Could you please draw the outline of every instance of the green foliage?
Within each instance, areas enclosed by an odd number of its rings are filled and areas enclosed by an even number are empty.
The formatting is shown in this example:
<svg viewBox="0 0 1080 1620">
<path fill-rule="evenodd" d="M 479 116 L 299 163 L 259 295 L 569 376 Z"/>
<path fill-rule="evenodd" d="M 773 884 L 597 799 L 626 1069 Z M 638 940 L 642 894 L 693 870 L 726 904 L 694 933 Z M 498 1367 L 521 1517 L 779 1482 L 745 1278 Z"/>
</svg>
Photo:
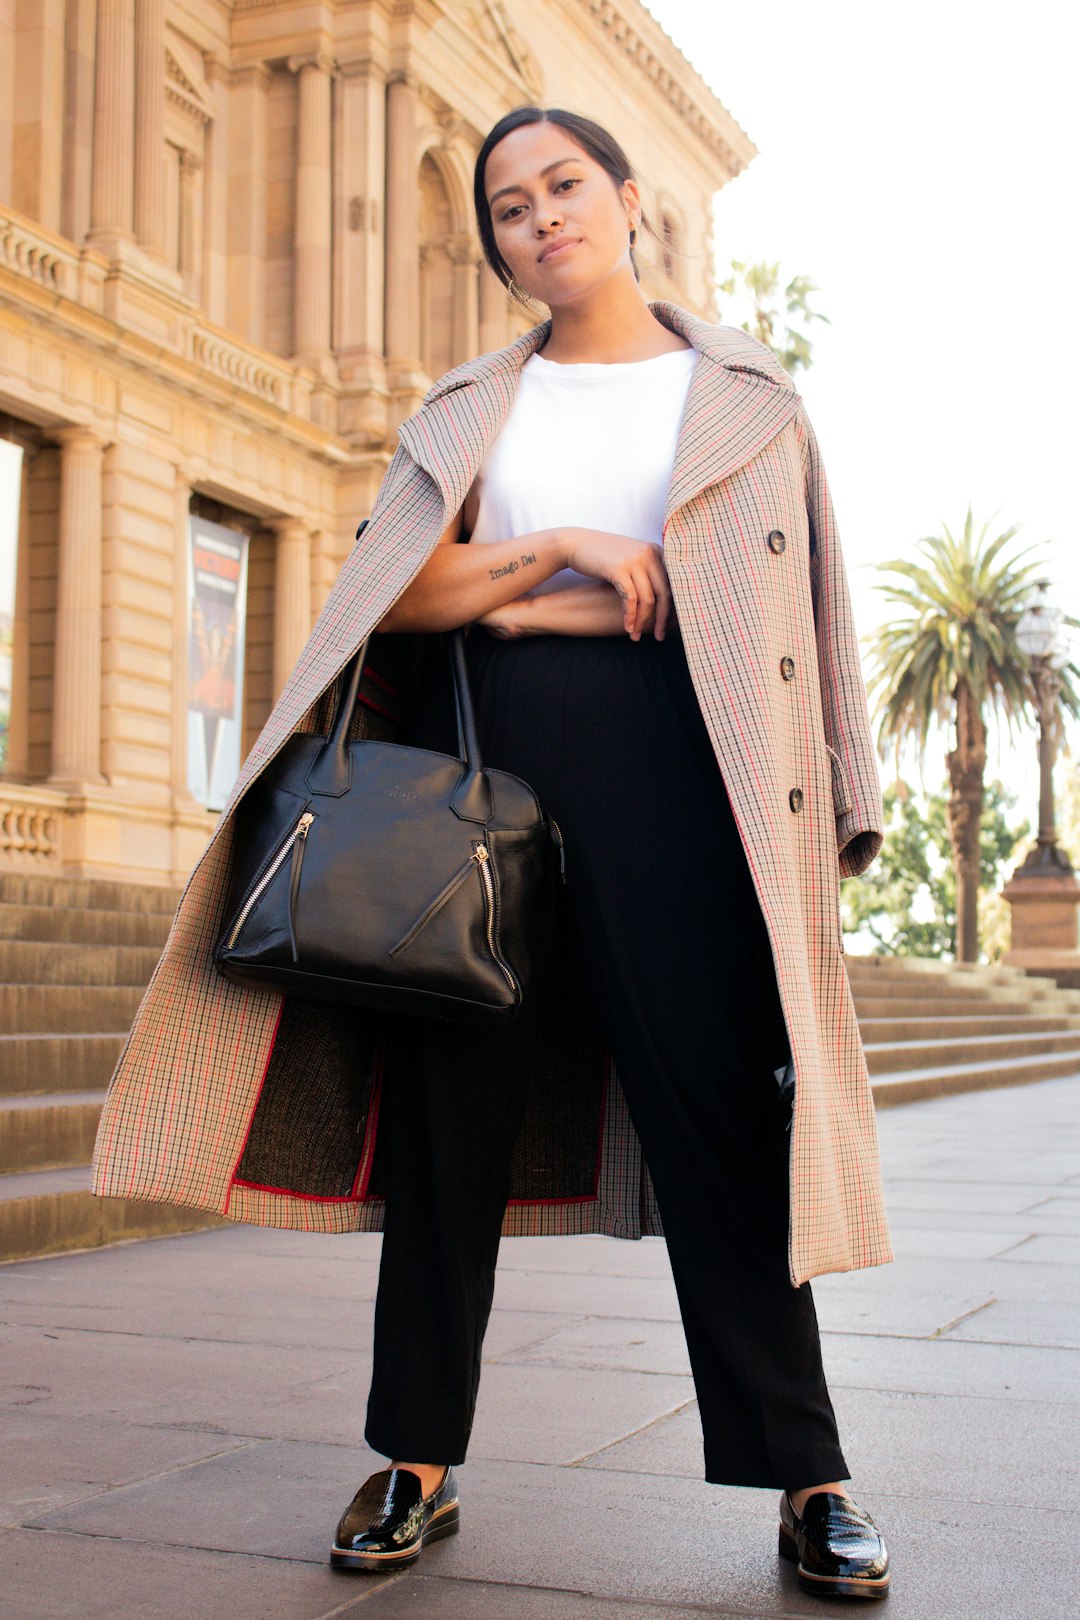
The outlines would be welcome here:
<svg viewBox="0 0 1080 1620">
<path fill-rule="evenodd" d="M 880 856 L 861 877 L 844 880 L 841 893 L 845 932 L 869 934 L 876 944 L 874 954 L 955 959 L 957 944 L 956 883 L 947 824 L 947 795 L 944 791 L 917 797 L 905 782 L 899 779 L 884 790 L 885 840 Z M 1017 799 L 996 779 L 986 785 L 980 825 L 980 885 L 985 892 L 999 890 L 1018 844 L 1030 834 L 1027 821 L 1011 826 L 1007 816 Z"/>
<path fill-rule="evenodd" d="M 771 349 L 789 373 L 810 367 L 813 344 L 799 325 L 791 325 L 792 318 L 805 325 L 816 319 L 830 324 L 828 317 L 810 307 L 809 296 L 820 289 L 805 275 L 794 276 L 782 289 L 780 283 L 780 263 L 754 262 L 732 260 L 730 274 L 718 288 L 743 309 L 749 307 L 750 315 L 737 324 Z"/>
<path fill-rule="evenodd" d="M 932 724 L 954 722 L 957 688 L 966 684 L 980 716 L 988 704 L 1004 716 L 1011 742 L 1015 720 L 1030 725 L 1031 684 L 1029 660 L 1016 642 L 1016 628 L 1042 564 L 1036 561 L 1021 564 L 1019 559 L 1036 548 L 1031 545 L 1008 559 L 998 556 L 1014 538 L 1020 526 L 1011 525 L 986 544 L 989 520 L 975 539 L 970 503 L 959 538 L 943 525 L 941 535 L 925 537 L 916 543 L 924 561 L 899 558 L 880 565 L 898 577 L 874 587 L 907 613 L 883 625 L 866 639 L 871 661 L 868 691 L 875 696 L 879 748 L 883 756 L 891 742 L 898 753 L 905 740 L 913 740 L 919 757 L 923 758 Z M 1061 706 L 1072 715 L 1080 714 L 1080 699 L 1069 677 L 1080 675 L 1079 668 L 1070 663 L 1062 673 Z"/>
</svg>

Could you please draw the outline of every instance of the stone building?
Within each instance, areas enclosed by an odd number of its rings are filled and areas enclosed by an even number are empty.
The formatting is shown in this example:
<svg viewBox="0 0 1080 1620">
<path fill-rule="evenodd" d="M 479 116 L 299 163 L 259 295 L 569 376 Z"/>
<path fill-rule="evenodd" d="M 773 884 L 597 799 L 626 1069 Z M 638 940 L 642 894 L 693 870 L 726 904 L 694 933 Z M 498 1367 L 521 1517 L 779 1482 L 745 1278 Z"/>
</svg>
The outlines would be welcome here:
<svg viewBox="0 0 1080 1620">
<path fill-rule="evenodd" d="M 470 200 L 473 160 L 485 133 L 505 110 L 525 102 L 565 106 L 605 123 L 628 150 L 661 241 L 638 237 L 643 289 L 713 318 L 712 196 L 754 156 L 751 143 L 639 0 L 0 0 L 0 496 L 0 566 L 0 688 L 7 715 L 0 778 L 0 868 L 180 884 L 214 828 L 209 761 L 201 788 L 191 765 L 200 733 L 196 698 L 215 672 L 234 705 L 230 746 L 243 758 L 292 666 L 373 498 L 402 422 L 441 372 L 471 355 L 504 345 L 540 317 L 516 306 L 483 263 Z M 217 587 L 233 613 L 231 640 L 195 621 Z"/>
</svg>

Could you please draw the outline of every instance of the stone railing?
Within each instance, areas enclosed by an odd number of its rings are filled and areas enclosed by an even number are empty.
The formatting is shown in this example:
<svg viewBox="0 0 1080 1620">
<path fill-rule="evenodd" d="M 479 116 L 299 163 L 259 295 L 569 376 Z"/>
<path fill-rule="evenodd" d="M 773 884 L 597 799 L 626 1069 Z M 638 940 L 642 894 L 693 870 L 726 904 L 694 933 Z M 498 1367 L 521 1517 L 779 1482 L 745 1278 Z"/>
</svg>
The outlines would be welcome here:
<svg viewBox="0 0 1080 1620">
<path fill-rule="evenodd" d="M 57 791 L 0 782 L 0 870 L 46 870 L 60 867 L 62 860 L 62 821 L 67 802 L 66 795 Z"/>
<path fill-rule="evenodd" d="M 37 283 L 51 292 L 74 297 L 78 283 L 79 255 L 62 242 L 21 216 L 4 211 L 0 215 L 0 265 Z"/>
<path fill-rule="evenodd" d="M 285 361 L 279 361 L 265 351 L 249 345 L 200 320 L 191 330 L 190 349 L 191 358 L 205 369 L 241 389 L 285 410 L 293 411 L 294 368 Z"/>
<path fill-rule="evenodd" d="M 140 309 L 154 289 L 153 276 L 139 263 L 136 249 L 132 262 L 121 261 L 119 272 L 94 248 L 75 250 L 71 244 L 18 213 L 0 207 L 0 272 L 6 269 L 60 299 L 67 299 L 124 324 L 123 296 L 128 277 L 139 290 Z M 169 350 L 242 393 L 305 420 L 311 420 L 315 375 L 212 324 L 172 289 L 161 288 L 165 306 L 173 314 L 172 337 L 162 352 L 163 361 Z M 115 311 L 105 297 L 106 280 L 111 276 L 116 283 L 112 296 Z"/>
</svg>

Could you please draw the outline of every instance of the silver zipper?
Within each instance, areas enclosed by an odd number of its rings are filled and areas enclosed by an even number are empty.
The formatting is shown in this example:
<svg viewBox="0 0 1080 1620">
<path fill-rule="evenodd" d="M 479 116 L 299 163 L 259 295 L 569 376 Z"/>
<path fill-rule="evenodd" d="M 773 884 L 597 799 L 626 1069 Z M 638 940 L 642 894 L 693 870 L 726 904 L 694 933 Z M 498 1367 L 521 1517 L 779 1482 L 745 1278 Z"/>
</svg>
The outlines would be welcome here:
<svg viewBox="0 0 1080 1620">
<path fill-rule="evenodd" d="M 267 869 L 245 901 L 227 941 L 228 949 L 233 947 L 251 912 L 280 868 L 298 838 L 305 838 L 314 818 L 313 813 L 305 812 L 278 851 Z"/>
<path fill-rule="evenodd" d="M 495 937 L 496 901 L 493 877 L 490 868 L 490 854 L 484 843 L 474 843 L 474 853 L 479 865 L 485 896 L 487 940 L 492 957 L 503 973 L 511 990 L 517 993 L 518 987 L 516 981 L 499 952 Z"/>
<path fill-rule="evenodd" d="M 474 846 L 473 853 L 405 934 L 390 950 L 388 954 L 393 957 L 403 951 L 427 925 L 449 900 L 465 880 L 474 866 L 481 863 Z"/>
<path fill-rule="evenodd" d="M 564 843 L 560 828 L 554 818 L 548 817 L 549 822 L 552 833 L 553 841 L 557 844 L 560 863 L 560 875 L 561 881 L 565 885 L 567 880 L 566 876 L 565 853 Z"/>
</svg>

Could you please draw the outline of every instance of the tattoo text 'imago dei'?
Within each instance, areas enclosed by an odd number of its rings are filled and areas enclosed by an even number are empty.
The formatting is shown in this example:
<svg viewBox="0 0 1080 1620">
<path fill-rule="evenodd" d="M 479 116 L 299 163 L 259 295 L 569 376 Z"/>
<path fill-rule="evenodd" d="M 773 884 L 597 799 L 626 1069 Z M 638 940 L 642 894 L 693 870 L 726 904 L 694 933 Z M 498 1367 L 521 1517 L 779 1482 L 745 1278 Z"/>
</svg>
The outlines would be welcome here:
<svg viewBox="0 0 1080 1620">
<path fill-rule="evenodd" d="M 536 562 L 536 553 L 522 555 L 520 562 L 512 561 L 500 568 L 489 570 L 490 578 L 494 580 L 515 573 L 521 566 L 527 566 Z"/>
</svg>

